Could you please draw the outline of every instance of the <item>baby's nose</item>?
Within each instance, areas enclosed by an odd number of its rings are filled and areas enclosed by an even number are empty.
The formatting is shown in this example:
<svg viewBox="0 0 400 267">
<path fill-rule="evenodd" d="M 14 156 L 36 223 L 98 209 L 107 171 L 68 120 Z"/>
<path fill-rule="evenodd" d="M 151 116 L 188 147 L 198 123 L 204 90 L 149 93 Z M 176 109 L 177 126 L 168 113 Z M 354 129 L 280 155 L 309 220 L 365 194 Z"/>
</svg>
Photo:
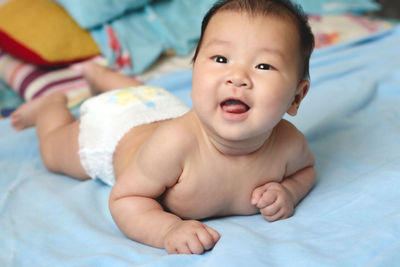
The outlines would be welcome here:
<svg viewBox="0 0 400 267">
<path fill-rule="evenodd" d="M 227 83 L 232 85 L 236 87 L 247 87 L 248 85 L 248 83 L 246 82 L 240 81 L 236 79 L 231 79 L 227 81 Z"/>
<path fill-rule="evenodd" d="M 251 81 L 248 74 L 245 70 L 238 68 L 237 68 L 233 70 L 232 71 L 228 76 L 226 80 L 226 83 L 230 85 L 234 86 L 238 88 L 250 88 L 251 86 Z"/>
</svg>

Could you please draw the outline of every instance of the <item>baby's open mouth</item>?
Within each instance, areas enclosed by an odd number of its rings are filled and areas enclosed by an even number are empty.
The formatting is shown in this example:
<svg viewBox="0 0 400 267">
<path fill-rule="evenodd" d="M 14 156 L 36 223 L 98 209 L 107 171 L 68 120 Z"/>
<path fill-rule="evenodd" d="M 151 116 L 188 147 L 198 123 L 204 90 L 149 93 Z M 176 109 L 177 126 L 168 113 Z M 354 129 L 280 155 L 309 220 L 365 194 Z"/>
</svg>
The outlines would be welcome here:
<svg viewBox="0 0 400 267">
<path fill-rule="evenodd" d="M 243 113 L 247 112 L 250 108 L 248 105 L 240 100 L 234 99 L 228 99 L 224 101 L 220 104 L 220 105 L 223 111 L 230 113 L 240 114 Z"/>
</svg>

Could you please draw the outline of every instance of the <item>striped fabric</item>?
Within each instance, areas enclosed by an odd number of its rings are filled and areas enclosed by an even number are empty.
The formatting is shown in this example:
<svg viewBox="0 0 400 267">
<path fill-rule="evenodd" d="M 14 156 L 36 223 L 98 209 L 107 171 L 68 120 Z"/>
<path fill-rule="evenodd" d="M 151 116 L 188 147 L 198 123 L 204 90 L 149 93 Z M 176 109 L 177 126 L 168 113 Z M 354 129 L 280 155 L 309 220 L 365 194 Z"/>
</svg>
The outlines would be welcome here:
<svg viewBox="0 0 400 267">
<path fill-rule="evenodd" d="M 39 68 L 36 66 L 22 61 L 1 50 L 0 51 L 0 78 L 6 83 L 19 95 L 26 101 L 31 100 L 42 95 L 54 92 L 62 92 L 66 94 L 68 98 L 68 106 L 71 108 L 75 107 L 81 103 L 82 101 L 90 96 L 90 89 L 88 84 L 81 74 L 74 70 L 69 68 L 57 69 L 51 69 L 53 70 Z"/>
</svg>

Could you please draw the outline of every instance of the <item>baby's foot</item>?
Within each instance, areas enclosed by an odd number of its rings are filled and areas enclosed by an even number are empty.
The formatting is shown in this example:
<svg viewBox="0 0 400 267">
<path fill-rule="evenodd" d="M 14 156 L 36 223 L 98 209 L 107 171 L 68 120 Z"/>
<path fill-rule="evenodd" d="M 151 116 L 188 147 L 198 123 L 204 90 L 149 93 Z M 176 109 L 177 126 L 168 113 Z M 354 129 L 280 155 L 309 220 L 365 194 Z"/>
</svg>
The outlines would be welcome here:
<svg viewBox="0 0 400 267">
<path fill-rule="evenodd" d="M 90 59 L 80 62 L 70 65 L 70 68 L 84 75 L 85 76 L 86 74 L 91 72 L 92 66 L 93 64 L 102 66 L 103 67 L 107 67 L 108 65 L 107 59 L 101 56 L 97 56 Z"/>
<path fill-rule="evenodd" d="M 124 88 L 132 86 L 137 86 L 144 85 L 140 81 L 133 77 L 128 76 L 114 71 L 108 68 L 98 64 L 94 61 L 86 61 L 88 62 L 79 63 L 79 67 L 81 73 L 89 84 L 91 91 L 92 95 L 94 95 L 105 92 L 121 88 Z M 78 65 L 75 65 L 70 67 L 75 69 Z"/>
<path fill-rule="evenodd" d="M 26 102 L 19 106 L 15 111 L 11 113 L 10 118 L 11 125 L 16 131 L 20 131 L 26 128 L 28 128 L 34 126 L 40 109 L 45 100 L 50 95 L 45 95 L 47 96 L 42 96 Z"/>
<path fill-rule="evenodd" d="M 85 78 L 89 85 L 91 92 L 92 95 L 96 95 L 103 92 L 108 91 L 106 87 L 106 86 L 103 85 L 107 83 L 102 82 L 107 76 L 107 71 L 111 71 L 104 66 L 105 65 L 99 64 L 94 60 L 89 60 L 83 62 L 71 65 L 70 68 L 73 69 L 82 74 L 83 77 Z M 106 73 L 106 75 L 103 74 Z"/>
</svg>

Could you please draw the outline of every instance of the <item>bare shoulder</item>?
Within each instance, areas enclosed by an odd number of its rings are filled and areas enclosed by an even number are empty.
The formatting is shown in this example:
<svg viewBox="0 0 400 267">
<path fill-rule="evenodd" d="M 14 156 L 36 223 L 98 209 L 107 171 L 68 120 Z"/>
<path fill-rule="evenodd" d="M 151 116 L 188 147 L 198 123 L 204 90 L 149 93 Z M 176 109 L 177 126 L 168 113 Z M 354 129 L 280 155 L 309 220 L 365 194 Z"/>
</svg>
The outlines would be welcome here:
<svg viewBox="0 0 400 267">
<path fill-rule="evenodd" d="M 304 168 L 314 165 L 314 158 L 310 149 L 309 148 L 307 140 L 303 133 L 299 130 L 291 123 L 288 121 L 283 119 L 277 126 L 277 141 L 280 145 L 286 159 L 287 159 L 286 170 L 286 175 L 288 176 Z"/>
<path fill-rule="evenodd" d="M 185 114 L 184 116 L 174 119 L 166 121 L 159 126 L 146 141 L 139 150 L 136 157 L 137 164 L 149 172 L 163 172 L 167 170 L 172 172 L 171 174 L 179 175 L 183 168 L 184 162 L 188 155 L 192 150 L 196 141 L 193 130 L 190 124 L 190 119 Z M 158 166 L 156 171 L 154 167 L 155 163 Z"/>
<path fill-rule="evenodd" d="M 163 152 L 170 153 L 173 151 L 180 153 L 184 153 L 188 152 L 196 141 L 195 130 L 194 132 L 189 114 L 167 121 L 157 128 L 157 129 L 148 140 L 148 142 L 144 145 L 152 147 L 157 150 L 161 152 L 160 150 L 166 150 Z"/>
<path fill-rule="evenodd" d="M 144 142 L 140 147 L 133 158 L 117 179 L 113 191 L 113 199 L 128 195 L 137 195 L 155 198 L 159 196 L 168 188 L 174 186 L 177 182 L 183 170 L 185 160 L 192 146 L 193 138 L 190 130 L 190 126 L 186 125 L 185 118 L 178 118 L 165 121 L 158 126 Z"/>
<path fill-rule="evenodd" d="M 276 127 L 276 130 L 278 134 L 277 138 L 281 138 L 291 142 L 301 142 L 304 137 L 304 135 L 297 129 L 295 125 L 294 125 L 290 122 L 284 119 L 282 119 L 278 124 Z"/>
</svg>

